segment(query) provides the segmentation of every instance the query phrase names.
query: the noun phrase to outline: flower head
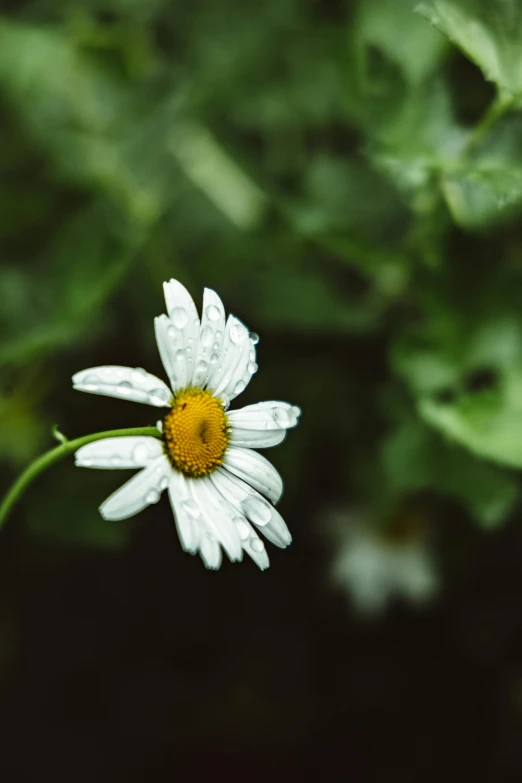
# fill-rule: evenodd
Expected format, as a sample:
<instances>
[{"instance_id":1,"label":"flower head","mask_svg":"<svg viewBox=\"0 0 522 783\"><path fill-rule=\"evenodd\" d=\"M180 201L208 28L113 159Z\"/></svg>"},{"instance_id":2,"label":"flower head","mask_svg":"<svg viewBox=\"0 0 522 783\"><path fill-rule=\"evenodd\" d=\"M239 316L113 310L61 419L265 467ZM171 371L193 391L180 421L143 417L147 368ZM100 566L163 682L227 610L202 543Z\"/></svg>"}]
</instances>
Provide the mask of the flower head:
<instances>
[{"instance_id":1,"label":"flower head","mask_svg":"<svg viewBox=\"0 0 522 783\"><path fill-rule=\"evenodd\" d=\"M104 519L117 520L127 518L158 501L163 490L168 491L181 544L187 552L199 552L207 568L220 568L223 548L232 561L241 560L245 550L262 570L270 564L258 529L276 546L285 547L292 541L287 526L274 506L282 494L282 480L270 462L252 449L277 445L285 438L287 429L297 425L300 409L280 401L262 402L229 412L230 401L243 391L257 369L255 347L259 339L231 314L226 321L222 302L214 291L205 288L201 320L190 294L178 281L170 280L164 287L168 315L162 315L155 319L156 341L171 387L143 369L112 366L90 368L73 375L73 385L77 390L140 402L167 410L158 426L158 437L128 436L103 439L88 444L76 451L76 464L83 467L102 468L142 468L139 472L108 498L99 508Z\"/></svg>"}]
</instances>

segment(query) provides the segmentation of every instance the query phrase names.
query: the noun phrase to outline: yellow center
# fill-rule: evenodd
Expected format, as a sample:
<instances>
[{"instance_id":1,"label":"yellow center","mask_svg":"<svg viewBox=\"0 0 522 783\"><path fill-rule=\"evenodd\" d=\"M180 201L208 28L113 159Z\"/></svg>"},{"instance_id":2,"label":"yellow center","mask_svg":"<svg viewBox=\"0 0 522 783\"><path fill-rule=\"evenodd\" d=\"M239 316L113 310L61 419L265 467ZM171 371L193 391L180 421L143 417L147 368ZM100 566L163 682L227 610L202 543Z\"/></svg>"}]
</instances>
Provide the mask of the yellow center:
<instances>
[{"instance_id":1,"label":"yellow center","mask_svg":"<svg viewBox=\"0 0 522 783\"><path fill-rule=\"evenodd\" d=\"M222 464L228 441L229 426L227 417L219 400L206 391L196 388L190 388L178 393L175 397L173 406L163 419L163 436L167 454L173 466L188 477L196 478L207 475Z\"/></svg>"}]
</instances>

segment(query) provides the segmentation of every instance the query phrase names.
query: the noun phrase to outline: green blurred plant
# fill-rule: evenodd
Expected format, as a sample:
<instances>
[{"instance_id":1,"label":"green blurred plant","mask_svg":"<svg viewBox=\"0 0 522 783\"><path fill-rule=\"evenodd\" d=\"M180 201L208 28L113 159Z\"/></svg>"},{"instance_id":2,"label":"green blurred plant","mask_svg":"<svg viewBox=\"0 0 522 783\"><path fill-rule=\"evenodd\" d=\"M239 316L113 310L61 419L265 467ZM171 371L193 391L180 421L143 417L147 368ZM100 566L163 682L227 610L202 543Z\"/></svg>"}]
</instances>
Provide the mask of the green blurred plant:
<instances>
[{"instance_id":1,"label":"green blurred plant","mask_svg":"<svg viewBox=\"0 0 522 783\"><path fill-rule=\"evenodd\" d=\"M339 484L386 520L403 497L422 492L463 504L473 519L488 527L505 521L517 505L519 480L513 469L522 468L522 236L518 218L522 209L522 8L516 0L424 0L416 9L413 0L362 0L349 4L269 0L254 10L231 0L197 0L193 4L92 0L71 4L33 0L5 14L0 22L0 89L5 107L1 135L3 264L0 268L0 409L9 426L0 427L0 455L14 465L39 451L53 398L70 408L67 374L86 365L100 346L130 341L143 353L151 349L150 313L158 306L161 280L177 275L194 290L209 284L273 347L262 356L259 380L271 395L276 375L284 378L287 394L314 412L332 398L331 414L305 416L306 435L289 462L303 466L326 437L342 463ZM300 346L286 373L285 345Z\"/></svg>"}]
</instances>

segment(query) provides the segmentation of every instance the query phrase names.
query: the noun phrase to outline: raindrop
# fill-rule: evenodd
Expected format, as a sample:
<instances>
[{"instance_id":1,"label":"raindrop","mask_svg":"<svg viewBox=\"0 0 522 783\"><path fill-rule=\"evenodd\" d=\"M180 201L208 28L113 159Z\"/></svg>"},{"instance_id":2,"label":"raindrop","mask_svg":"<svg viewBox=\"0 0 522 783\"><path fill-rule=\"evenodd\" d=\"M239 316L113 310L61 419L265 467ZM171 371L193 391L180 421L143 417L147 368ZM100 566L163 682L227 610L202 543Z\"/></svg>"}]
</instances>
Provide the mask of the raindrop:
<instances>
[{"instance_id":1,"label":"raindrop","mask_svg":"<svg viewBox=\"0 0 522 783\"><path fill-rule=\"evenodd\" d=\"M251 349L249 353L249 358L251 362L255 362L256 357L256 353L254 349Z\"/></svg>"},{"instance_id":2,"label":"raindrop","mask_svg":"<svg viewBox=\"0 0 522 783\"><path fill-rule=\"evenodd\" d=\"M167 389L157 388L149 391L149 400L151 404L161 406L166 404L169 400L170 394Z\"/></svg>"},{"instance_id":3,"label":"raindrop","mask_svg":"<svg viewBox=\"0 0 522 783\"><path fill-rule=\"evenodd\" d=\"M163 490L167 488L169 481L167 476L163 476L160 480L159 482L159 486L160 490Z\"/></svg>"},{"instance_id":4,"label":"raindrop","mask_svg":"<svg viewBox=\"0 0 522 783\"><path fill-rule=\"evenodd\" d=\"M230 401L227 395L223 394L221 397L221 405L225 411L228 410L228 409L230 405Z\"/></svg>"},{"instance_id":5,"label":"raindrop","mask_svg":"<svg viewBox=\"0 0 522 783\"><path fill-rule=\"evenodd\" d=\"M281 407L277 407L272 410L272 415L275 422L282 428L290 427L293 422L293 417L289 413L288 409Z\"/></svg>"},{"instance_id":6,"label":"raindrop","mask_svg":"<svg viewBox=\"0 0 522 783\"><path fill-rule=\"evenodd\" d=\"M250 373L253 374L258 371L258 365L254 362L249 362L248 367L249 368L247 368Z\"/></svg>"},{"instance_id":7,"label":"raindrop","mask_svg":"<svg viewBox=\"0 0 522 783\"><path fill-rule=\"evenodd\" d=\"M249 538L251 530L248 524L245 520L240 517L237 517L233 520L237 528L238 533L241 540L245 540Z\"/></svg>"},{"instance_id":8,"label":"raindrop","mask_svg":"<svg viewBox=\"0 0 522 783\"><path fill-rule=\"evenodd\" d=\"M264 543L259 538L255 538L251 543L251 547L254 551L258 552L262 552L265 548Z\"/></svg>"},{"instance_id":9,"label":"raindrop","mask_svg":"<svg viewBox=\"0 0 522 783\"><path fill-rule=\"evenodd\" d=\"M242 343L244 341L246 332L244 328L238 324L233 324L230 330L230 339L233 343L238 344Z\"/></svg>"},{"instance_id":10,"label":"raindrop","mask_svg":"<svg viewBox=\"0 0 522 783\"><path fill-rule=\"evenodd\" d=\"M127 395L132 392L132 386L130 382L126 381L121 381L118 385L118 386L120 390L123 394Z\"/></svg>"},{"instance_id":11,"label":"raindrop","mask_svg":"<svg viewBox=\"0 0 522 783\"><path fill-rule=\"evenodd\" d=\"M157 503L160 497L160 493L155 489L150 489L147 493L145 497L146 502L149 504Z\"/></svg>"},{"instance_id":12,"label":"raindrop","mask_svg":"<svg viewBox=\"0 0 522 783\"><path fill-rule=\"evenodd\" d=\"M182 349L178 349L175 355L176 361L180 362L184 360L185 356L185 351Z\"/></svg>"},{"instance_id":13,"label":"raindrop","mask_svg":"<svg viewBox=\"0 0 522 783\"><path fill-rule=\"evenodd\" d=\"M211 328L206 326L201 330L200 337L200 341L203 346L208 347L212 344L213 338L213 332Z\"/></svg>"},{"instance_id":14,"label":"raindrop","mask_svg":"<svg viewBox=\"0 0 522 783\"><path fill-rule=\"evenodd\" d=\"M250 495L242 502L243 509L248 518L254 523L259 526L264 526L272 519L272 509L268 502L262 498L254 495Z\"/></svg>"},{"instance_id":15,"label":"raindrop","mask_svg":"<svg viewBox=\"0 0 522 783\"><path fill-rule=\"evenodd\" d=\"M234 392L236 395L239 394L245 389L246 385L244 381L242 380L238 380L234 387Z\"/></svg>"},{"instance_id":16,"label":"raindrop","mask_svg":"<svg viewBox=\"0 0 522 783\"><path fill-rule=\"evenodd\" d=\"M206 313L209 320L214 321L218 320L220 316L220 312L218 308L214 305L209 305L206 309Z\"/></svg>"},{"instance_id":17,"label":"raindrop","mask_svg":"<svg viewBox=\"0 0 522 783\"><path fill-rule=\"evenodd\" d=\"M215 365L219 358L217 353L213 353L210 358L210 363Z\"/></svg>"},{"instance_id":18,"label":"raindrop","mask_svg":"<svg viewBox=\"0 0 522 783\"><path fill-rule=\"evenodd\" d=\"M167 330L168 337L172 339L176 339L177 335L177 331L176 330L173 326L169 326Z\"/></svg>"},{"instance_id":19,"label":"raindrop","mask_svg":"<svg viewBox=\"0 0 522 783\"><path fill-rule=\"evenodd\" d=\"M172 311L171 315L171 319L173 323L178 329L182 329L187 323L188 319L187 311L182 307L177 307Z\"/></svg>"},{"instance_id":20,"label":"raindrop","mask_svg":"<svg viewBox=\"0 0 522 783\"><path fill-rule=\"evenodd\" d=\"M93 374L88 374L80 383L85 386L86 390L90 390L93 391L98 389L99 379L97 375Z\"/></svg>"},{"instance_id":21,"label":"raindrop","mask_svg":"<svg viewBox=\"0 0 522 783\"><path fill-rule=\"evenodd\" d=\"M149 450L145 443L140 443L135 446L132 455L132 457L135 462L139 464L143 463L147 458L149 454Z\"/></svg>"},{"instance_id":22,"label":"raindrop","mask_svg":"<svg viewBox=\"0 0 522 783\"><path fill-rule=\"evenodd\" d=\"M250 332L249 334L249 338L251 342L253 345L257 345L259 342L259 335L253 332Z\"/></svg>"},{"instance_id":23,"label":"raindrop","mask_svg":"<svg viewBox=\"0 0 522 783\"><path fill-rule=\"evenodd\" d=\"M146 379L148 374L143 368L135 368L133 371L131 376L134 383L137 384L143 383Z\"/></svg>"}]
</instances>

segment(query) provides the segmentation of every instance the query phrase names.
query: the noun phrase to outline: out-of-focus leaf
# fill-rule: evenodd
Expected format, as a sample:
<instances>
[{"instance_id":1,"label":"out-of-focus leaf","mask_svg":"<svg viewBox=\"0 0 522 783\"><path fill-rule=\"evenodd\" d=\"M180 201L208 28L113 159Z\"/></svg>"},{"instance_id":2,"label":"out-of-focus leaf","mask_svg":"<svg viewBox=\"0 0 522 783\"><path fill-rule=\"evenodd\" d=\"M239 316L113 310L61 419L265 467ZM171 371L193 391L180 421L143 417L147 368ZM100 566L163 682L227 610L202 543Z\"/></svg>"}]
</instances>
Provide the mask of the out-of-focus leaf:
<instances>
[{"instance_id":1,"label":"out-of-focus leaf","mask_svg":"<svg viewBox=\"0 0 522 783\"><path fill-rule=\"evenodd\" d=\"M503 521L517 500L518 488L516 480L501 470L484 462L468 453L464 449L445 440L416 419L405 420L383 443L382 456L384 473L391 490L399 494L427 490L452 497L463 503L480 523L488 528Z\"/></svg>"},{"instance_id":2,"label":"out-of-focus leaf","mask_svg":"<svg viewBox=\"0 0 522 783\"><path fill-rule=\"evenodd\" d=\"M485 78L496 83L498 87L514 95L520 95L522 91L522 6L518 0L424 0L416 9L444 34L482 69Z\"/></svg>"},{"instance_id":3,"label":"out-of-focus leaf","mask_svg":"<svg viewBox=\"0 0 522 783\"><path fill-rule=\"evenodd\" d=\"M446 201L456 222L466 227L475 228L485 228L514 214L522 201L522 123L517 115L508 118L496 127L465 162L448 167L442 178L442 186Z\"/></svg>"},{"instance_id":4,"label":"out-of-focus leaf","mask_svg":"<svg viewBox=\"0 0 522 783\"><path fill-rule=\"evenodd\" d=\"M357 44L364 47L373 46L384 52L398 64L409 82L413 84L420 83L439 64L447 46L442 36L427 25L414 13L415 4L414 0L364 0L359 6L354 29L354 39Z\"/></svg>"}]
</instances>

